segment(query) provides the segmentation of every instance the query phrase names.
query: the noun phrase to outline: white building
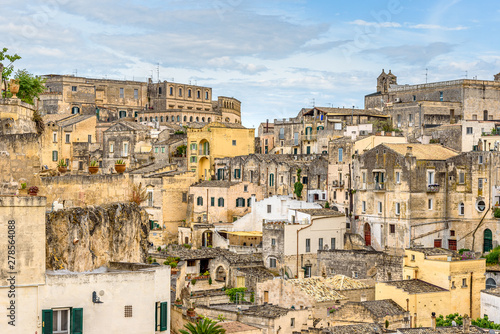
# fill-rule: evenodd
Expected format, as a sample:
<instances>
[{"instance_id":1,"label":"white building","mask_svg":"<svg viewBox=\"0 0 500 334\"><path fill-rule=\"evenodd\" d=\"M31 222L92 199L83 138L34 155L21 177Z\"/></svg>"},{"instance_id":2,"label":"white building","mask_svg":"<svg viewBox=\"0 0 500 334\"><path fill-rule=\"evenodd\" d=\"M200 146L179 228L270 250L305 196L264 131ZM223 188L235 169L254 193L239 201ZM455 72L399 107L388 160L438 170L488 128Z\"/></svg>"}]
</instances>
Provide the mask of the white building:
<instances>
[{"instance_id":1,"label":"white building","mask_svg":"<svg viewBox=\"0 0 500 334\"><path fill-rule=\"evenodd\" d=\"M490 289L482 290L480 298L481 302L481 316L487 315L489 320L495 322L493 323L500 324L500 288Z\"/></svg>"},{"instance_id":2,"label":"white building","mask_svg":"<svg viewBox=\"0 0 500 334\"><path fill-rule=\"evenodd\" d=\"M170 267L127 263L111 263L105 268L83 273L46 271L46 253L45 216L46 198L40 197L0 196L0 305L5 306L0 308L0 333L40 333L44 334L95 333L157 333L170 331Z\"/></svg>"}]
</instances>

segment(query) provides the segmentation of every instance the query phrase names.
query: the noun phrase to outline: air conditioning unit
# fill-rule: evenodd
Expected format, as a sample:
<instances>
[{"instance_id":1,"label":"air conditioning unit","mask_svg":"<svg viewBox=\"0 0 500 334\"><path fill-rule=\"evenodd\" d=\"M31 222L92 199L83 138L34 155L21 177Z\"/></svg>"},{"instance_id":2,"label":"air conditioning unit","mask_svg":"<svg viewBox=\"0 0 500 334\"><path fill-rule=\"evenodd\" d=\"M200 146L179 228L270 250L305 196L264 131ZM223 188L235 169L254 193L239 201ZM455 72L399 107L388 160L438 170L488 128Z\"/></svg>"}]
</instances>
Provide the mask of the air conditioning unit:
<instances>
[{"instance_id":1,"label":"air conditioning unit","mask_svg":"<svg viewBox=\"0 0 500 334\"><path fill-rule=\"evenodd\" d=\"M394 103L400 103L401 101L401 99L399 98L395 98L394 101Z\"/></svg>"}]
</instances>

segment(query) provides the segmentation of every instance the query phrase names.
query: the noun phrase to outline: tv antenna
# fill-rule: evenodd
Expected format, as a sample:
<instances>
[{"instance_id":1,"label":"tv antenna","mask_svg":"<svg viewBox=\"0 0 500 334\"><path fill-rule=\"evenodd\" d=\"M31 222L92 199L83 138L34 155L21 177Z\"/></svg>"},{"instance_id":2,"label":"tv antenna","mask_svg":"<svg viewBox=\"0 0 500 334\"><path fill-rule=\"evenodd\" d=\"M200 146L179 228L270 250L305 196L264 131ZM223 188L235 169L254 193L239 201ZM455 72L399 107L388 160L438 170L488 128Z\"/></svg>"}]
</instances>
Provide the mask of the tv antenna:
<instances>
[{"instance_id":1,"label":"tv antenna","mask_svg":"<svg viewBox=\"0 0 500 334\"><path fill-rule=\"evenodd\" d=\"M428 68L426 68L426 74L425 75L426 79L426 83L428 83Z\"/></svg>"}]
</instances>

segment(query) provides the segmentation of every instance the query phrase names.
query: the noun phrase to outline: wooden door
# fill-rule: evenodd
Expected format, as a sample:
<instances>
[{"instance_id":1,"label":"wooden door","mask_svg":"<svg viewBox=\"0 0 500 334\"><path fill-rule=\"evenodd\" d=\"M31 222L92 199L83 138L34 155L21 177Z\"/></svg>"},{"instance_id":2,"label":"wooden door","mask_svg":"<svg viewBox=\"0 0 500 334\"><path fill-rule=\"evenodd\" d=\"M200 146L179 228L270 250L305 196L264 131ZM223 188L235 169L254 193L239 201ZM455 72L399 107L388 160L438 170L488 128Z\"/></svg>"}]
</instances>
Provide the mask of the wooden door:
<instances>
[{"instance_id":1,"label":"wooden door","mask_svg":"<svg viewBox=\"0 0 500 334\"><path fill-rule=\"evenodd\" d=\"M365 243L366 246L371 246L371 228L369 224L367 223L365 223L364 231Z\"/></svg>"},{"instance_id":2,"label":"wooden door","mask_svg":"<svg viewBox=\"0 0 500 334\"><path fill-rule=\"evenodd\" d=\"M442 240L440 239L435 239L434 242L434 248L441 248L442 246Z\"/></svg>"}]
</instances>

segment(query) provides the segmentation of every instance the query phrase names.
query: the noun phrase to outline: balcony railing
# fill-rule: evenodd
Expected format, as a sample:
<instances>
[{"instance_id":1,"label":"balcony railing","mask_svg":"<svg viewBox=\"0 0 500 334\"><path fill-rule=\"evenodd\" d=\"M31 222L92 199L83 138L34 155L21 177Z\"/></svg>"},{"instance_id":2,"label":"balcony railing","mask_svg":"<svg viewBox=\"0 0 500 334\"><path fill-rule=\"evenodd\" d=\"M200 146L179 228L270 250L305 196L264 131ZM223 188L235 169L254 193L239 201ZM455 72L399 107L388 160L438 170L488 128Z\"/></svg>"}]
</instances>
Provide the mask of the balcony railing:
<instances>
[{"instance_id":1,"label":"balcony railing","mask_svg":"<svg viewBox=\"0 0 500 334\"><path fill-rule=\"evenodd\" d=\"M385 184L382 182L379 182L375 183L375 185L374 190L377 191L384 191L385 189Z\"/></svg>"},{"instance_id":2,"label":"balcony railing","mask_svg":"<svg viewBox=\"0 0 500 334\"><path fill-rule=\"evenodd\" d=\"M307 134L309 135L302 135L302 141L313 141L317 140L317 135Z\"/></svg>"},{"instance_id":3,"label":"balcony railing","mask_svg":"<svg viewBox=\"0 0 500 334\"><path fill-rule=\"evenodd\" d=\"M344 181L342 181L334 180L333 183L333 187L336 188L343 188L344 186Z\"/></svg>"},{"instance_id":4,"label":"balcony railing","mask_svg":"<svg viewBox=\"0 0 500 334\"><path fill-rule=\"evenodd\" d=\"M210 151L208 150L200 149L199 151L199 155L210 155Z\"/></svg>"},{"instance_id":5,"label":"balcony railing","mask_svg":"<svg viewBox=\"0 0 500 334\"><path fill-rule=\"evenodd\" d=\"M427 192L439 192L439 189L440 185L438 184L429 184L427 187Z\"/></svg>"}]
</instances>

